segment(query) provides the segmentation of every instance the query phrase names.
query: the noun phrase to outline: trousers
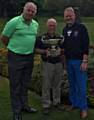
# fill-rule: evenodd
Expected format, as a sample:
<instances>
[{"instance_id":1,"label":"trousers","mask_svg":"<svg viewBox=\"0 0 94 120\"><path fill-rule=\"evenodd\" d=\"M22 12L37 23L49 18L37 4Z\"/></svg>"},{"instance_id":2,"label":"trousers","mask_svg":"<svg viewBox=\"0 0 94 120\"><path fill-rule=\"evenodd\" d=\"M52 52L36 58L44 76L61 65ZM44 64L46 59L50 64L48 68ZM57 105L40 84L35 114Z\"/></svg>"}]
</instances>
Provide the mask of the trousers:
<instances>
[{"instance_id":1,"label":"trousers","mask_svg":"<svg viewBox=\"0 0 94 120\"><path fill-rule=\"evenodd\" d=\"M14 113L20 112L20 111L23 107L27 106L28 102L28 88L31 78L32 71L33 67L33 56L34 56L33 54L25 55L21 55L14 53L10 51L8 51L8 65L9 77L10 93L11 102L12 108Z\"/></svg>"},{"instance_id":2,"label":"trousers","mask_svg":"<svg viewBox=\"0 0 94 120\"><path fill-rule=\"evenodd\" d=\"M69 88L69 99L72 105L76 107L80 108L80 110L86 110L87 108L87 71L82 71L81 72L80 67L82 60L68 60L66 61L67 63L67 70L68 74Z\"/></svg>"},{"instance_id":3,"label":"trousers","mask_svg":"<svg viewBox=\"0 0 94 120\"><path fill-rule=\"evenodd\" d=\"M57 63L53 64L54 63L43 62L42 67L42 78L43 76L42 85L42 101L43 107L49 107L51 103L50 94L50 89L52 89L52 94L53 104L55 105L59 103L60 103L61 89L62 78L63 72L62 65L61 63Z\"/></svg>"}]
</instances>

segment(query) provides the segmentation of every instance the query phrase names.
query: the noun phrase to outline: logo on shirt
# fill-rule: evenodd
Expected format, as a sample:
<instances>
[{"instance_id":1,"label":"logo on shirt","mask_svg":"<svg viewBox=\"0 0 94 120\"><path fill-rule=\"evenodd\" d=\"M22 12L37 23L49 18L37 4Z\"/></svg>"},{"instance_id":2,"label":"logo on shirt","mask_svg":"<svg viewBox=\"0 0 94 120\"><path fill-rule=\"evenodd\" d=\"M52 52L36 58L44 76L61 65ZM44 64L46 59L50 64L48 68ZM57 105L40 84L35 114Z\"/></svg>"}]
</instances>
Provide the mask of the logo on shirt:
<instances>
[{"instance_id":1,"label":"logo on shirt","mask_svg":"<svg viewBox=\"0 0 94 120\"><path fill-rule=\"evenodd\" d=\"M77 37L78 35L78 31L74 31L74 36Z\"/></svg>"},{"instance_id":2,"label":"logo on shirt","mask_svg":"<svg viewBox=\"0 0 94 120\"><path fill-rule=\"evenodd\" d=\"M70 36L72 32L70 29L68 32L67 30L67 35Z\"/></svg>"}]
</instances>

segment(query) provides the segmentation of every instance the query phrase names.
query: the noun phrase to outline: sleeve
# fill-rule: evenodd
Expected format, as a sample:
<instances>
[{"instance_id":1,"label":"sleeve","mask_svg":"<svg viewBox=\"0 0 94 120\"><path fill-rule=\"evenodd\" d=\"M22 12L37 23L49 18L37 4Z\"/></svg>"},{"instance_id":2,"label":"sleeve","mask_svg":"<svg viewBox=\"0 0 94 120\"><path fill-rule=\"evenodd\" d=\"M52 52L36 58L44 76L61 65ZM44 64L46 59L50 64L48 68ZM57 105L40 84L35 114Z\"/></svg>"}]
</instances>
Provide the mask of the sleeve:
<instances>
[{"instance_id":1,"label":"sleeve","mask_svg":"<svg viewBox=\"0 0 94 120\"><path fill-rule=\"evenodd\" d=\"M64 43L60 44L60 48L63 49L64 48L64 44L62 44Z\"/></svg>"},{"instance_id":2,"label":"sleeve","mask_svg":"<svg viewBox=\"0 0 94 120\"><path fill-rule=\"evenodd\" d=\"M41 49L42 44L41 40L41 36L38 36L36 39L35 48L38 49L36 48Z\"/></svg>"},{"instance_id":3,"label":"sleeve","mask_svg":"<svg viewBox=\"0 0 94 120\"><path fill-rule=\"evenodd\" d=\"M61 39L59 47L62 49L65 47L63 45L64 41L64 37L61 33L60 37L60 41Z\"/></svg>"},{"instance_id":4,"label":"sleeve","mask_svg":"<svg viewBox=\"0 0 94 120\"><path fill-rule=\"evenodd\" d=\"M83 50L83 54L87 54L88 56L89 50L89 37L87 29L84 25L82 31L82 40Z\"/></svg>"},{"instance_id":5,"label":"sleeve","mask_svg":"<svg viewBox=\"0 0 94 120\"><path fill-rule=\"evenodd\" d=\"M3 32L2 30L2 35L9 37L11 37L11 35L12 35L14 31L16 26L16 22L12 20L8 21L10 22L7 22L5 26Z\"/></svg>"}]
</instances>

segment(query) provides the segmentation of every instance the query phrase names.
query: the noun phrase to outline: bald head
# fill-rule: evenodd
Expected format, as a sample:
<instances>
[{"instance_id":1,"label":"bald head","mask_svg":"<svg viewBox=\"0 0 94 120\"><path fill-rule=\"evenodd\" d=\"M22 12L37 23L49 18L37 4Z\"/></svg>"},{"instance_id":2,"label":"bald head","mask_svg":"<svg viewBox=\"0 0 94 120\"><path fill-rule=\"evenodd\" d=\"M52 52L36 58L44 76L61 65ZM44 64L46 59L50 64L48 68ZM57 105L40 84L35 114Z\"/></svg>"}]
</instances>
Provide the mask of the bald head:
<instances>
[{"instance_id":1,"label":"bald head","mask_svg":"<svg viewBox=\"0 0 94 120\"><path fill-rule=\"evenodd\" d=\"M27 2L24 7L24 11L28 8L32 8L34 10L34 14L36 14L37 10L37 6L32 2Z\"/></svg>"},{"instance_id":2,"label":"bald head","mask_svg":"<svg viewBox=\"0 0 94 120\"><path fill-rule=\"evenodd\" d=\"M47 20L47 25L48 27L51 23L52 24L56 26L57 26L57 23L55 19L53 18L51 18Z\"/></svg>"},{"instance_id":3,"label":"bald head","mask_svg":"<svg viewBox=\"0 0 94 120\"><path fill-rule=\"evenodd\" d=\"M24 7L23 10L23 15L26 20L31 20L33 17L33 15L34 17L37 11L37 6L32 2L27 2Z\"/></svg>"},{"instance_id":4,"label":"bald head","mask_svg":"<svg viewBox=\"0 0 94 120\"><path fill-rule=\"evenodd\" d=\"M53 18L51 18L47 20L47 26L49 35L50 34L54 34L56 30L57 25L57 21Z\"/></svg>"}]
</instances>

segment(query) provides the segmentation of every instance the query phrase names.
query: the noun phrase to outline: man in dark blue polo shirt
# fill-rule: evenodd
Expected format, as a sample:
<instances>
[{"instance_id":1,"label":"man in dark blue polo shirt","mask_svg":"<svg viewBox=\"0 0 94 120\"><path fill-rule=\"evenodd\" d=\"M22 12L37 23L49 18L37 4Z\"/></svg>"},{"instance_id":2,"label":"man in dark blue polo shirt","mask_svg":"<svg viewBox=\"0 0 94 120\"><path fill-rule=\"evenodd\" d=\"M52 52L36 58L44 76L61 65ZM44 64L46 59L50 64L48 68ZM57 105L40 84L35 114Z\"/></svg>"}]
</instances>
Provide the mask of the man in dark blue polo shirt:
<instances>
[{"instance_id":1,"label":"man in dark blue polo shirt","mask_svg":"<svg viewBox=\"0 0 94 120\"><path fill-rule=\"evenodd\" d=\"M72 109L73 107L77 107L79 108L81 112L80 111L81 118L85 118L87 115L87 100L86 95L87 77L87 70L88 58L89 44L89 40L88 33L86 28L83 24L77 23L76 22L75 17L75 13L72 7L69 7L65 9L64 14L64 18L66 22L66 25L63 30L63 34L65 39L64 44L65 52L67 67L68 74L69 86L69 98L71 103Z\"/></svg>"}]
</instances>

